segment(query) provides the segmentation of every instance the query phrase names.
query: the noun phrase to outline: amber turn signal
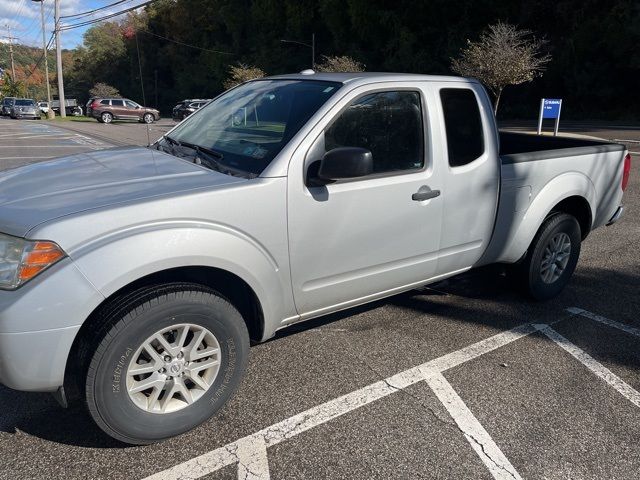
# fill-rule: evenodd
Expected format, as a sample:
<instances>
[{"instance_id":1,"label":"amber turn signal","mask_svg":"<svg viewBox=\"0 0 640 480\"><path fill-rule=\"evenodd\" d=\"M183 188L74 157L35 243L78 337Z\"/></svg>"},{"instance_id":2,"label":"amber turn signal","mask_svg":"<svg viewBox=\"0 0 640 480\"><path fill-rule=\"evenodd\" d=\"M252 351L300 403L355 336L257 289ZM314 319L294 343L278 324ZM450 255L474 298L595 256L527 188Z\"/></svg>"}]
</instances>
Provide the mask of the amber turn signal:
<instances>
[{"instance_id":1,"label":"amber turn signal","mask_svg":"<svg viewBox=\"0 0 640 480\"><path fill-rule=\"evenodd\" d=\"M18 278L22 283L30 279L65 256L64 252L55 243L46 241L37 241L25 252L18 273Z\"/></svg>"}]
</instances>

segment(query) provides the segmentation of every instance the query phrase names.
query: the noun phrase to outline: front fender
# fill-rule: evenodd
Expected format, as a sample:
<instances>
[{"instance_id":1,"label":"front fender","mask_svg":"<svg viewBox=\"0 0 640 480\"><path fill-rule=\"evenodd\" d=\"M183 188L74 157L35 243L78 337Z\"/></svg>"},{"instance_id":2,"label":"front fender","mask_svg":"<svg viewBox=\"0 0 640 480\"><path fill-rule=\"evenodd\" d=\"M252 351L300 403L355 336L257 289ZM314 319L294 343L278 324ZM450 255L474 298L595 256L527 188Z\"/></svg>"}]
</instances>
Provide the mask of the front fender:
<instances>
[{"instance_id":1,"label":"front fender","mask_svg":"<svg viewBox=\"0 0 640 480\"><path fill-rule=\"evenodd\" d=\"M233 273L242 279L252 288L261 304L265 321L265 335L283 318L295 311L290 292L286 287L288 281L288 265L282 268L266 248L249 235L225 225L210 223L185 221L136 226L123 231L113 233L106 237L97 238L74 248L68 253L77 266L102 295L108 297L123 287L145 276L168 269L191 266L214 267Z\"/></svg>"},{"instance_id":2,"label":"front fender","mask_svg":"<svg viewBox=\"0 0 640 480\"><path fill-rule=\"evenodd\" d=\"M515 219L520 218L519 223L512 228L513 234L498 257L497 262L508 263L517 262L525 253L543 222L555 206L565 199L574 196L586 198L593 216L597 206L595 187L590 179L584 174L577 172L569 172L555 177L546 184L531 201L523 216L519 217L515 212L511 214Z\"/></svg>"}]
</instances>

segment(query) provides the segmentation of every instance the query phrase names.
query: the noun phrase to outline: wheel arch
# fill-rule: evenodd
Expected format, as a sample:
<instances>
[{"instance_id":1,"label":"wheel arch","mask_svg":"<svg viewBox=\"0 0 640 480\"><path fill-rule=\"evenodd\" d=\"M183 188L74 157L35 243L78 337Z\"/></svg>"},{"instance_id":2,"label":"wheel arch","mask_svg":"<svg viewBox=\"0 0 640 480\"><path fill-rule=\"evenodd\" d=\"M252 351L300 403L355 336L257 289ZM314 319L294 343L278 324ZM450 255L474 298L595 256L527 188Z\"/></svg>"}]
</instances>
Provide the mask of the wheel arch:
<instances>
[{"instance_id":1,"label":"wheel arch","mask_svg":"<svg viewBox=\"0 0 640 480\"><path fill-rule=\"evenodd\" d=\"M547 217L556 213L566 213L575 217L580 225L581 231L581 237L583 241L586 238L590 232L593 220L593 215L590 204L585 197L578 195L573 195L561 201L553 207Z\"/></svg>"},{"instance_id":2,"label":"wheel arch","mask_svg":"<svg viewBox=\"0 0 640 480\"><path fill-rule=\"evenodd\" d=\"M138 289L155 285L165 285L175 283L190 283L210 288L221 294L239 311L245 322L252 342L258 342L263 339L265 326L262 305L257 295L248 283L237 275L224 269L208 266L186 266L163 270L152 273L133 281L117 290L107 297L97 306L93 310L82 325L74 340L67 358L64 379L64 386L68 396L72 398L78 398L83 390L81 383L83 371L87 367L84 352L98 339L96 334L107 322L108 318L101 314L115 305L118 300Z\"/></svg>"},{"instance_id":3,"label":"wheel arch","mask_svg":"<svg viewBox=\"0 0 640 480\"><path fill-rule=\"evenodd\" d=\"M578 172L569 172L554 178L546 184L530 202L524 214L518 217L514 224L510 228L510 239L494 258L500 263L514 263L520 260L526 253L532 241L546 218L555 213L561 212L574 215L580 224L583 240L587 235L591 228L596 205L596 194L594 185L587 176Z\"/></svg>"}]
</instances>

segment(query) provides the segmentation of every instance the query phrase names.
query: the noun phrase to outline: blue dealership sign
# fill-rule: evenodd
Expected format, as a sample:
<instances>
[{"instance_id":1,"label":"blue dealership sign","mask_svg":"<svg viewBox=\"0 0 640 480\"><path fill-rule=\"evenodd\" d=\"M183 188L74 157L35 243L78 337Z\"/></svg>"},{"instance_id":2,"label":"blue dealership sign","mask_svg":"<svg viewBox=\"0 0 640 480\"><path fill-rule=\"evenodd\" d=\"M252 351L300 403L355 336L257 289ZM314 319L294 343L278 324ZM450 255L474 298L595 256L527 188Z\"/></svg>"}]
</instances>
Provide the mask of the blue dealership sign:
<instances>
[{"instance_id":1,"label":"blue dealership sign","mask_svg":"<svg viewBox=\"0 0 640 480\"><path fill-rule=\"evenodd\" d=\"M542 98L540 105L540 110L538 122L538 128L537 132L539 136L542 132L542 127L543 119L555 119L554 136L558 134L559 123L561 111L562 103L562 99L552 99Z\"/></svg>"},{"instance_id":2,"label":"blue dealership sign","mask_svg":"<svg viewBox=\"0 0 640 480\"><path fill-rule=\"evenodd\" d=\"M560 116L560 112L562 101L561 99L543 99L543 118L548 119L555 119Z\"/></svg>"}]
</instances>

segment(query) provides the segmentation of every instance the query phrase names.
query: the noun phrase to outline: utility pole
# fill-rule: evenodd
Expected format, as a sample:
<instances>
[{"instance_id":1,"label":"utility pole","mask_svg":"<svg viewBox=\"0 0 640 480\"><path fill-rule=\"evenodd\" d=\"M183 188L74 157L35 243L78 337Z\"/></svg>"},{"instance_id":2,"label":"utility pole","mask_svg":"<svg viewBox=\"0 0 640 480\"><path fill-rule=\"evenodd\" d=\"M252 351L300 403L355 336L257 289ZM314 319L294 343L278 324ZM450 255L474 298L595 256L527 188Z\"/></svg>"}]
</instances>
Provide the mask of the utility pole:
<instances>
[{"instance_id":1,"label":"utility pole","mask_svg":"<svg viewBox=\"0 0 640 480\"><path fill-rule=\"evenodd\" d=\"M312 33L312 44L311 42L312 48L312 61L311 68L312 70L315 69L315 33Z\"/></svg>"},{"instance_id":2,"label":"utility pole","mask_svg":"<svg viewBox=\"0 0 640 480\"><path fill-rule=\"evenodd\" d=\"M61 35L60 26L60 0L55 0L55 9L54 13L55 19L56 54L57 67L58 87L60 107L60 116L64 118L66 115L66 111L64 91L64 84L62 66L61 46L60 33Z\"/></svg>"},{"instance_id":3,"label":"utility pole","mask_svg":"<svg viewBox=\"0 0 640 480\"><path fill-rule=\"evenodd\" d=\"M44 0L32 0L32 1L40 3L41 23L42 32L43 48L43 52L45 64L45 75L47 91L47 99L49 107L49 111L51 111L51 97L49 76L48 57L47 47L46 42L44 12Z\"/></svg>"},{"instance_id":4,"label":"utility pole","mask_svg":"<svg viewBox=\"0 0 640 480\"><path fill-rule=\"evenodd\" d=\"M11 63L12 75L12 79L14 82L16 81L15 70L12 42L12 41L17 38L11 36L11 30L9 24L6 25L8 32L8 37L6 37L8 40L9 44L9 48Z\"/></svg>"}]
</instances>

